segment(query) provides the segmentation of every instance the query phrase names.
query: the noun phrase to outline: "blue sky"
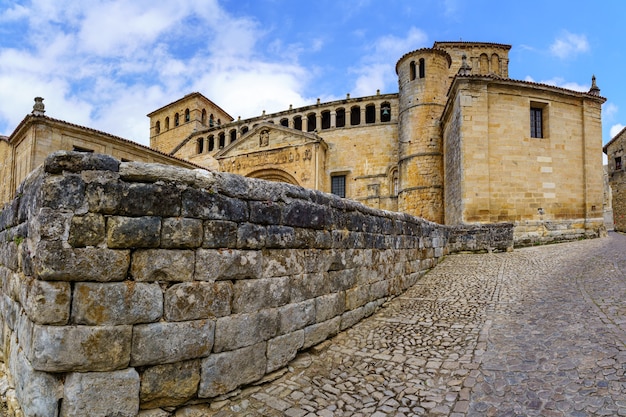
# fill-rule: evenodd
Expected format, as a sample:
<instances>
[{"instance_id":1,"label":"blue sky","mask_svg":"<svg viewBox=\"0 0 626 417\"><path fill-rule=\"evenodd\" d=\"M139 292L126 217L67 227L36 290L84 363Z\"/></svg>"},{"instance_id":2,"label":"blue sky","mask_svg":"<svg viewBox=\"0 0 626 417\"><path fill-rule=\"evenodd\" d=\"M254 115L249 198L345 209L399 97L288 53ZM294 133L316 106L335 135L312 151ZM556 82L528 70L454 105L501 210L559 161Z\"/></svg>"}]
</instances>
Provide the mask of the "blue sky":
<instances>
[{"instance_id":1,"label":"blue sky","mask_svg":"<svg viewBox=\"0 0 626 417\"><path fill-rule=\"evenodd\" d=\"M0 0L0 135L9 135L32 108L34 96L45 97L46 115L104 131L147 145L149 132L148 113L191 92L199 91L234 116L248 117L314 103L318 97L324 101L375 94L378 88L384 93L398 92L395 63L406 52L432 45L434 41L475 41L511 44L509 72L511 78L557 85L575 90L588 91L593 73L606 101L603 107L603 140L604 144L626 124L626 98L622 86L626 63L623 28L626 3L620 0L599 2L550 0L521 2L440 0L306 0L123 0L107 1L85 0L42 0L22 1Z\"/></svg>"}]
</instances>

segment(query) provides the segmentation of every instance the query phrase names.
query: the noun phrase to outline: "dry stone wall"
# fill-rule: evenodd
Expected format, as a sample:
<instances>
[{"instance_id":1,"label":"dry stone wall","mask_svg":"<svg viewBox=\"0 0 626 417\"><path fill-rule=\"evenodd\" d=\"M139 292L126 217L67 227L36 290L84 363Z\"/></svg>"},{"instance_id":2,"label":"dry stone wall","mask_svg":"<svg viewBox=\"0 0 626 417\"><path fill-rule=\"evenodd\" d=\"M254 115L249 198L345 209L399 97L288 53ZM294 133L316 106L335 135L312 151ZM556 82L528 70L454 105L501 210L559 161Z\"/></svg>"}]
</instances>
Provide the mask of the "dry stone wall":
<instances>
[{"instance_id":1,"label":"dry stone wall","mask_svg":"<svg viewBox=\"0 0 626 417\"><path fill-rule=\"evenodd\" d=\"M122 163L108 156L58 151L24 181L13 201L0 212L0 311L2 319L2 352L23 416L134 416L217 398L285 366L299 351L315 345L371 315L383 302L407 289L447 253L452 229L399 213L379 211L334 196L281 183L273 183L222 173L175 168L156 164ZM512 225L495 234L486 226L464 240L454 236L455 250L506 249L512 246Z\"/></svg>"}]
</instances>

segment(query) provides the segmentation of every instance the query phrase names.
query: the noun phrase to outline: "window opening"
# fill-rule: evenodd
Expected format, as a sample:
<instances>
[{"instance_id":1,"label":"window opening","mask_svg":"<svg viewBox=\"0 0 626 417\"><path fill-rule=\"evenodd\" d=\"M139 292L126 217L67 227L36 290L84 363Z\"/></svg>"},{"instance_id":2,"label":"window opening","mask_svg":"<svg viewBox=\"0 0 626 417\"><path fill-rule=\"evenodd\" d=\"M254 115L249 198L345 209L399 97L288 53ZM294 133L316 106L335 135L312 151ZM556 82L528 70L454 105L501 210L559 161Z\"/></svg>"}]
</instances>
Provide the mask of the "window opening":
<instances>
[{"instance_id":1,"label":"window opening","mask_svg":"<svg viewBox=\"0 0 626 417\"><path fill-rule=\"evenodd\" d=\"M214 137L212 134L208 139L208 150L209 152L213 151L215 147L215 142Z\"/></svg>"},{"instance_id":2,"label":"window opening","mask_svg":"<svg viewBox=\"0 0 626 417\"><path fill-rule=\"evenodd\" d=\"M351 125L359 125L361 121L360 120L360 107L358 106L356 106L351 108Z\"/></svg>"},{"instance_id":3,"label":"window opening","mask_svg":"<svg viewBox=\"0 0 626 417\"><path fill-rule=\"evenodd\" d=\"M530 112L530 122L531 138L543 138L543 113L541 108L531 107Z\"/></svg>"},{"instance_id":4,"label":"window opening","mask_svg":"<svg viewBox=\"0 0 626 417\"><path fill-rule=\"evenodd\" d=\"M202 154L204 150L204 137L203 139L202 137L197 139L197 154Z\"/></svg>"},{"instance_id":5,"label":"window opening","mask_svg":"<svg viewBox=\"0 0 626 417\"><path fill-rule=\"evenodd\" d=\"M416 66L415 61L411 61L410 64L410 79L411 81L416 79Z\"/></svg>"},{"instance_id":6,"label":"window opening","mask_svg":"<svg viewBox=\"0 0 626 417\"><path fill-rule=\"evenodd\" d=\"M620 157L615 157L615 170L622 170L622 158Z\"/></svg>"},{"instance_id":7,"label":"window opening","mask_svg":"<svg viewBox=\"0 0 626 417\"><path fill-rule=\"evenodd\" d=\"M169 117L166 117L165 120L165 129L168 130L169 130L170 121Z\"/></svg>"},{"instance_id":8,"label":"window opening","mask_svg":"<svg viewBox=\"0 0 626 417\"><path fill-rule=\"evenodd\" d=\"M205 125L206 123L206 118L207 112L206 114L206 109L203 109L201 115L201 124Z\"/></svg>"},{"instance_id":9,"label":"window opening","mask_svg":"<svg viewBox=\"0 0 626 417\"><path fill-rule=\"evenodd\" d=\"M321 114L321 128L322 130L327 129L329 129L331 124L331 116L330 111L323 111Z\"/></svg>"},{"instance_id":10,"label":"window opening","mask_svg":"<svg viewBox=\"0 0 626 417\"><path fill-rule=\"evenodd\" d=\"M302 130L302 120L301 116L295 116L293 120L294 120L294 129L298 130Z\"/></svg>"},{"instance_id":11,"label":"window opening","mask_svg":"<svg viewBox=\"0 0 626 417\"><path fill-rule=\"evenodd\" d=\"M235 142L237 138L236 131L237 130L233 129L230 132L230 143L231 143Z\"/></svg>"},{"instance_id":12,"label":"window opening","mask_svg":"<svg viewBox=\"0 0 626 417\"><path fill-rule=\"evenodd\" d=\"M335 176L331 176L331 193L339 196L345 199L346 193L345 185L346 181L346 176L344 175L337 175Z\"/></svg>"},{"instance_id":13,"label":"window opening","mask_svg":"<svg viewBox=\"0 0 626 417\"><path fill-rule=\"evenodd\" d=\"M315 131L316 129L316 114L312 113L307 116L307 131L310 132Z\"/></svg>"},{"instance_id":14,"label":"window opening","mask_svg":"<svg viewBox=\"0 0 626 417\"><path fill-rule=\"evenodd\" d=\"M77 146L73 146L73 151L77 152L88 153L94 153L94 150Z\"/></svg>"},{"instance_id":15,"label":"window opening","mask_svg":"<svg viewBox=\"0 0 626 417\"><path fill-rule=\"evenodd\" d=\"M241 128L241 133L242 135L248 132L249 130L248 126L245 126Z\"/></svg>"},{"instance_id":16,"label":"window opening","mask_svg":"<svg viewBox=\"0 0 626 417\"><path fill-rule=\"evenodd\" d=\"M185 122L189 122L190 120L190 111L191 110L187 109L185 111Z\"/></svg>"},{"instance_id":17,"label":"window opening","mask_svg":"<svg viewBox=\"0 0 626 417\"><path fill-rule=\"evenodd\" d=\"M175 126L179 126L179 114L177 113L175 113L174 118L174 124Z\"/></svg>"},{"instance_id":18,"label":"window opening","mask_svg":"<svg viewBox=\"0 0 626 417\"><path fill-rule=\"evenodd\" d=\"M386 102L381 105L380 114L380 118L381 122L389 122L391 119L391 108L389 103Z\"/></svg>"},{"instance_id":19,"label":"window opening","mask_svg":"<svg viewBox=\"0 0 626 417\"><path fill-rule=\"evenodd\" d=\"M280 125L286 127L288 127L288 119L286 118L284 118L280 120Z\"/></svg>"},{"instance_id":20,"label":"window opening","mask_svg":"<svg viewBox=\"0 0 626 417\"><path fill-rule=\"evenodd\" d=\"M209 127L213 127L214 125L214 118L213 114L210 114L209 119Z\"/></svg>"},{"instance_id":21,"label":"window opening","mask_svg":"<svg viewBox=\"0 0 626 417\"><path fill-rule=\"evenodd\" d=\"M345 109L341 108L336 110L336 127L344 127L345 125Z\"/></svg>"},{"instance_id":22,"label":"window opening","mask_svg":"<svg viewBox=\"0 0 626 417\"><path fill-rule=\"evenodd\" d=\"M220 132L218 138L219 136L219 147L220 149L224 148L225 144L225 134L224 132Z\"/></svg>"},{"instance_id":23,"label":"window opening","mask_svg":"<svg viewBox=\"0 0 626 417\"><path fill-rule=\"evenodd\" d=\"M155 128L156 134L159 134L160 132L160 121L157 121L156 124Z\"/></svg>"},{"instance_id":24,"label":"window opening","mask_svg":"<svg viewBox=\"0 0 626 417\"><path fill-rule=\"evenodd\" d=\"M419 78L424 78L425 76L425 62L424 58L420 58L419 63Z\"/></svg>"},{"instance_id":25,"label":"window opening","mask_svg":"<svg viewBox=\"0 0 626 417\"><path fill-rule=\"evenodd\" d=\"M372 105L367 105L365 109L365 120L366 124L376 123L375 122L375 116L376 112L375 105L371 104Z\"/></svg>"}]
</instances>

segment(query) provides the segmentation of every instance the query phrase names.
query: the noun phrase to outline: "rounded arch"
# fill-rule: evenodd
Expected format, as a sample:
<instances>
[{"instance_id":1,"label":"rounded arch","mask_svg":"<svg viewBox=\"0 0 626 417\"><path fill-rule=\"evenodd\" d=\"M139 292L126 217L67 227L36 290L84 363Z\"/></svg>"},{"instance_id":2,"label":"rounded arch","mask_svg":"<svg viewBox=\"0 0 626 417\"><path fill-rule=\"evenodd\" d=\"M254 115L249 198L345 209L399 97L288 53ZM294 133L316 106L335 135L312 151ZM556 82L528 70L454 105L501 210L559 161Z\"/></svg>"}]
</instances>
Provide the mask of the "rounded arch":
<instances>
[{"instance_id":1,"label":"rounded arch","mask_svg":"<svg viewBox=\"0 0 626 417\"><path fill-rule=\"evenodd\" d=\"M281 182L288 183L294 185L300 185L296 179L290 174L285 171L277 169L259 169L261 170L254 171L245 176L247 177L260 179L277 182Z\"/></svg>"}]
</instances>

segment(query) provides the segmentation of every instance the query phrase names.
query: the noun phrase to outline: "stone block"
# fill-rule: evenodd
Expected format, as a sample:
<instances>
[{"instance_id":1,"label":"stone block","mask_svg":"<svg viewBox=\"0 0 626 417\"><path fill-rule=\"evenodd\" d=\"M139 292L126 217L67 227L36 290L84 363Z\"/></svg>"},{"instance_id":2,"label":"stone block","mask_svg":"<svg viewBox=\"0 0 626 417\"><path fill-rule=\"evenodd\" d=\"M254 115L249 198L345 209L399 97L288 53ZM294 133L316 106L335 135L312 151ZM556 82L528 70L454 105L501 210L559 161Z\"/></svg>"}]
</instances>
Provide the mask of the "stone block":
<instances>
[{"instance_id":1,"label":"stone block","mask_svg":"<svg viewBox=\"0 0 626 417\"><path fill-rule=\"evenodd\" d=\"M225 394L235 389L239 386L253 382L259 379L264 375L266 368L266 343L265 342L229 352L212 354L207 358L202 361L201 381L198 392L199 398L210 398Z\"/></svg>"},{"instance_id":2,"label":"stone block","mask_svg":"<svg viewBox=\"0 0 626 417\"><path fill-rule=\"evenodd\" d=\"M240 280L235 282L233 286L233 292L234 296L232 305L233 313L249 313L259 311L259 310L281 306L289 302L290 298L289 281L289 277L278 277L274 278Z\"/></svg>"},{"instance_id":3,"label":"stone block","mask_svg":"<svg viewBox=\"0 0 626 417\"><path fill-rule=\"evenodd\" d=\"M313 273L311 274L304 274L292 276L290 279L290 299L292 303L310 299L326 294L330 292L330 285L327 273Z\"/></svg>"},{"instance_id":4,"label":"stone block","mask_svg":"<svg viewBox=\"0 0 626 417\"><path fill-rule=\"evenodd\" d=\"M344 312L341 317L340 330L343 331L351 327L360 321L365 317L365 306L359 307L349 311Z\"/></svg>"},{"instance_id":5,"label":"stone block","mask_svg":"<svg viewBox=\"0 0 626 417\"><path fill-rule=\"evenodd\" d=\"M162 220L161 239L161 248L171 248L190 249L200 247L203 241L203 228L202 221L197 219L179 218L165 218Z\"/></svg>"},{"instance_id":6,"label":"stone block","mask_svg":"<svg viewBox=\"0 0 626 417\"><path fill-rule=\"evenodd\" d=\"M216 354L225 351L230 351L269 340L277 334L279 322L278 321L278 313L276 309L268 309L253 313L233 315L217 319L215 331L215 344L213 349Z\"/></svg>"},{"instance_id":7,"label":"stone block","mask_svg":"<svg viewBox=\"0 0 626 417\"><path fill-rule=\"evenodd\" d=\"M218 280L247 279L258 278L262 276L263 256L260 251L247 251L228 249L217 250L213 249L200 249L196 251L195 280L212 282Z\"/></svg>"},{"instance_id":8,"label":"stone block","mask_svg":"<svg viewBox=\"0 0 626 417\"><path fill-rule=\"evenodd\" d=\"M151 216L135 217L128 217L114 216L107 219L107 246L110 248L154 248L159 247L160 243L161 225L161 218Z\"/></svg>"},{"instance_id":9,"label":"stone block","mask_svg":"<svg viewBox=\"0 0 626 417\"><path fill-rule=\"evenodd\" d=\"M15 336L10 337L10 349L5 353L8 357L8 369L13 379L13 383L15 390L21 409L25 416L56 416L58 409L58 400L61 395L62 387L62 383L57 376L44 372L34 370L24 355L17 342Z\"/></svg>"},{"instance_id":10,"label":"stone block","mask_svg":"<svg viewBox=\"0 0 626 417\"><path fill-rule=\"evenodd\" d=\"M136 366L153 365L177 362L209 356L214 343L215 321L211 320L197 320L174 323L163 322L139 325L134 326L133 333L130 366Z\"/></svg>"},{"instance_id":11,"label":"stone block","mask_svg":"<svg viewBox=\"0 0 626 417\"><path fill-rule=\"evenodd\" d=\"M72 301L72 318L74 323L90 325L121 325L153 322L161 318L163 311L163 298L161 289L158 284L149 284L132 281L111 283L101 283L83 282L75 284Z\"/></svg>"},{"instance_id":12,"label":"stone block","mask_svg":"<svg viewBox=\"0 0 626 417\"><path fill-rule=\"evenodd\" d=\"M45 280L76 281L97 281L102 282L125 280L130 262L130 252L126 250L115 250L104 248L64 248L61 241L39 241L33 254L33 266L35 275L39 278Z\"/></svg>"},{"instance_id":13,"label":"stone block","mask_svg":"<svg viewBox=\"0 0 626 417\"><path fill-rule=\"evenodd\" d=\"M152 183L162 181L165 179L172 182L181 183L188 185L193 185L196 181L196 171L191 169L176 167L169 165L155 163L133 162L122 162L119 166L119 173L122 180L131 182ZM208 171L206 175L212 175Z\"/></svg>"},{"instance_id":14,"label":"stone block","mask_svg":"<svg viewBox=\"0 0 626 417\"><path fill-rule=\"evenodd\" d=\"M272 201L249 201L250 215L250 221L253 223L265 225L278 225L282 224L282 217L283 203Z\"/></svg>"},{"instance_id":15,"label":"stone block","mask_svg":"<svg viewBox=\"0 0 626 417\"><path fill-rule=\"evenodd\" d=\"M295 227L317 229L328 229L331 225L332 216L330 211L327 207L306 201L299 200L295 200L285 206L283 213L283 221L285 225Z\"/></svg>"},{"instance_id":16,"label":"stone block","mask_svg":"<svg viewBox=\"0 0 626 417\"><path fill-rule=\"evenodd\" d=\"M342 292L328 294L315 298L316 322L319 323L323 322L340 315L345 311L345 292L341 291Z\"/></svg>"},{"instance_id":17,"label":"stone block","mask_svg":"<svg viewBox=\"0 0 626 417\"><path fill-rule=\"evenodd\" d=\"M44 171L53 174L60 174L65 171L74 173L86 170L109 171L118 171L120 162L111 156L94 153L90 153L70 151L57 151L47 156L43 163Z\"/></svg>"},{"instance_id":18,"label":"stone block","mask_svg":"<svg viewBox=\"0 0 626 417\"><path fill-rule=\"evenodd\" d=\"M369 294L369 300L367 301L372 301L385 298L392 294L394 294L398 291L394 291L392 286L390 284L390 280L384 280L375 282L370 285Z\"/></svg>"},{"instance_id":19,"label":"stone block","mask_svg":"<svg viewBox=\"0 0 626 417\"><path fill-rule=\"evenodd\" d=\"M248 220L249 216L249 209L246 201L240 199L228 197L210 190L189 188L182 193L182 216L207 220L225 220L237 222L244 222Z\"/></svg>"},{"instance_id":20,"label":"stone block","mask_svg":"<svg viewBox=\"0 0 626 417\"><path fill-rule=\"evenodd\" d=\"M305 349L318 344L327 339L335 335L339 332L341 320L341 317L335 317L335 318L309 326L304 329L304 343L302 348Z\"/></svg>"},{"instance_id":21,"label":"stone block","mask_svg":"<svg viewBox=\"0 0 626 417\"><path fill-rule=\"evenodd\" d=\"M136 417L139 411L139 397L140 381L136 370L131 368L112 372L103 372L71 373L66 376L64 387L64 398L60 412L60 417L86 416L93 417Z\"/></svg>"},{"instance_id":22,"label":"stone block","mask_svg":"<svg viewBox=\"0 0 626 417\"><path fill-rule=\"evenodd\" d=\"M346 269L335 271L329 271L328 274L330 289L331 292L335 292L344 291L349 289L355 286L357 280L356 275L357 269L351 268L353 269Z\"/></svg>"},{"instance_id":23,"label":"stone block","mask_svg":"<svg viewBox=\"0 0 626 417\"><path fill-rule=\"evenodd\" d=\"M5 240L0 242L0 264L8 268L13 271L17 271L19 267L19 260L18 245L15 243L20 239L11 238L7 235L5 235ZM8 237L11 241L5 241Z\"/></svg>"},{"instance_id":24,"label":"stone block","mask_svg":"<svg viewBox=\"0 0 626 417\"><path fill-rule=\"evenodd\" d=\"M217 220L204 221L204 235L202 247L207 248L235 248L237 244L237 232L238 226L236 222Z\"/></svg>"},{"instance_id":25,"label":"stone block","mask_svg":"<svg viewBox=\"0 0 626 417\"><path fill-rule=\"evenodd\" d=\"M356 308L360 307L366 304L369 300L369 285L360 285L346 291L346 310L352 310Z\"/></svg>"},{"instance_id":26,"label":"stone block","mask_svg":"<svg viewBox=\"0 0 626 417\"><path fill-rule=\"evenodd\" d=\"M285 334L272 339L267 342L267 358L266 373L272 372L287 365L291 360L295 358L298 351L304 345L304 330L299 330L292 333Z\"/></svg>"},{"instance_id":27,"label":"stone block","mask_svg":"<svg viewBox=\"0 0 626 417\"><path fill-rule=\"evenodd\" d=\"M269 249L280 248L293 248L296 242L295 231L292 227L287 226L273 225L268 225L267 228L267 234L265 248Z\"/></svg>"},{"instance_id":28,"label":"stone block","mask_svg":"<svg viewBox=\"0 0 626 417\"><path fill-rule=\"evenodd\" d=\"M244 223L239 225L237 232L237 248L242 249L261 249L265 247L267 238L267 229L263 226L250 223Z\"/></svg>"},{"instance_id":29,"label":"stone block","mask_svg":"<svg viewBox=\"0 0 626 417\"><path fill-rule=\"evenodd\" d=\"M29 277L23 277L21 281L21 290L20 299L23 307L30 320L38 324L47 324L62 325L67 323L69 319L71 298L71 285L67 282L53 282L36 280Z\"/></svg>"},{"instance_id":30,"label":"stone block","mask_svg":"<svg viewBox=\"0 0 626 417\"><path fill-rule=\"evenodd\" d=\"M68 242L71 246L76 247L97 246L104 242L106 234L105 233L105 220L103 215L91 213L88 213L82 216L72 216L69 232Z\"/></svg>"},{"instance_id":31,"label":"stone block","mask_svg":"<svg viewBox=\"0 0 626 417\"><path fill-rule=\"evenodd\" d=\"M128 366L131 346L132 326L55 326L33 325L32 350L28 358L35 369L50 372L74 372L109 371L123 368Z\"/></svg>"},{"instance_id":32,"label":"stone block","mask_svg":"<svg viewBox=\"0 0 626 417\"><path fill-rule=\"evenodd\" d=\"M62 240L67 237L70 223L73 213L69 211L61 211L45 207L41 208L36 216L32 217L28 224L28 233L30 237L36 240L44 239L49 240Z\"/></svg>"},{"instance_id":33,"label":"stone block","mask_svg":"<svg viewBox=\"0 0 626 417\"><path fill-rule=\"evenodd\" d=\"M268 277L289 276L304 273L304 260L300 252L295 249L272 249L264 252L263 263L263 277Z\"/></svg>"},{"instance_id":34,"label":"stone block","mask_svg":"<svg viewBox=\"0 0 626 417\"><path fill-rule=\"evenodd\" d=\"M315 323L316 314L315 303L315 299L311 299L301 302L288 304L282 307L278 308L279 330L279 334L284 334L293 332L302 329L307 326Z\"/></svg>"},{"instance_id":35,"label":"stone block","mask_svg":"<svg viewBox=\"0 0 626 417\"><path fill-rule=\"evenodd\" d=\"M75 211L87 211L85 196L85 184L80 175L74 174L68 174L61 176L50 176L45 178L39 192L39 197L37 201L42 207L46 207L57 210L61 209Z\"/></svg>"},{"instance_id":36,"label":"stone block","mask_svg":"<svg viewBox=\"0 0 626 417\"><path fill-rule=\"evenodd\" d=\"M233 291L231 282L226 281L217 283L207 282L193 282L176 284L166 290L164 303L165 305L165 319L168 321L184 321L226 316L231 314L231 302Z\"/></svg>"},{"instance_id":37,"label":"stone block","mask_svg":"<svg viewBox=\"0 0 626 417\"><path fill-rule=\"evenodd\" d=\"M198 385L200 381L200 360L194 360L145 368L141 375L140 398L140 407L145 409L161 407L172 407L180 405L194 397L198 389Z\"/></svg>"},{"instance_id":38,"label":"stone block","mask_svg":"<svg viewBox=\"0 0 626 417\"><path fill-rule=\"evenodd\" d=\"M195 253L190 250L145 249L135 251L132 256L132 260L130 269L130 273L134 280L142 282L185 282L193 280Z\"/></svg>"}]
</instances>

